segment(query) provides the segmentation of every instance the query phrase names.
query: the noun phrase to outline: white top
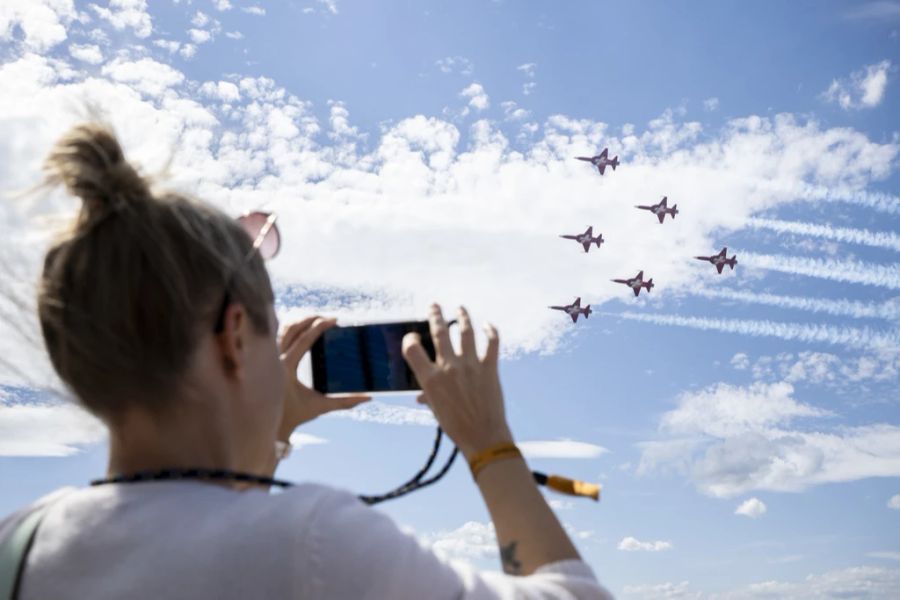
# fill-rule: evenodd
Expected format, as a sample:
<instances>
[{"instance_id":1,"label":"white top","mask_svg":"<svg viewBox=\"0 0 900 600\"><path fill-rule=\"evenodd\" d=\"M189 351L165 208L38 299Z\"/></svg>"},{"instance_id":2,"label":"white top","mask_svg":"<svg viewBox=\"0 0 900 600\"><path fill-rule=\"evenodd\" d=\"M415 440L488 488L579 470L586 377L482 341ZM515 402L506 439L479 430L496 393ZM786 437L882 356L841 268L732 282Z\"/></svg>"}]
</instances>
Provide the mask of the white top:
<instances>
[{"instance_id":1,"label":"white top","mask_svg":"<svg viewBox=\"0 0 900 600\"><path fill-rule=\"evenodd\" d=\"M199 481L161 481L109 485L56 492L0 522L0 540L5 539L22 517L39 504L53 501L41 524L27 562L20 596L21 600L68 598L226 599L275 598L340 599L508 598L605 599L612 598L597 582L588 564L573 559L543 566L530 576L511 576L498 572L478 571L456 562L447 563L397 527L388 516L367 506L350 493L315 484L301 484L276 494L255 490L239 492Z\"/></svg>"}]
</instances>

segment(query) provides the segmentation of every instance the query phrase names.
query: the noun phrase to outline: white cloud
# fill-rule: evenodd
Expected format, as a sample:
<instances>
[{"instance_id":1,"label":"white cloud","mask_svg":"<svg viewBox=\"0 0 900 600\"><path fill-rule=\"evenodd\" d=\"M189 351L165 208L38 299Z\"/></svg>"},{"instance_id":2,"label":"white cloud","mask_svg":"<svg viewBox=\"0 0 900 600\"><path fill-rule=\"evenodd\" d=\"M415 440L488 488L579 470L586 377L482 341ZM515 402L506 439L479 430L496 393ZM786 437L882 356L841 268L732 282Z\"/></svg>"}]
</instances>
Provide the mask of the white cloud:
<instances>
[{"instance_id":1,"label":"white cloud","mask_svg":"<svg viewBox=\"0 0 900 600\"><path fill-rule=\"evenodd\" d=\"M208 42L212 38L212 34L206 30L195 29L193 28L188 31L188 33L191 39L195 44L202 44Z\"/></svg>"},{"instance_id":2,"label":"white cloud","mask_svg":"<svg viewBox=\"0 0 900 600\"><path fill-rule=\"evenodd\" d=\"M79 17L72 0L4 0L0 5L0 41L10 41L15 39L16 29L21 30L24 48L38 52L44 52L67 39L66 27Z\"/></svg>"},{"instance_id":3,"label":"white cloud","mask_svg":"<svg viewBox=\"0 0 900 600\"><path fill-rule=\"evenodd\" d=\"M437 423L429 409L419 409L372 400L349 410L339 411L327 414L325 418L338 418L389 425L410 425L435 427Z\"/></svg>"},{"instance_id":4,"label":"white cloud","mask_svg":"<svg viewBox=\"0 0 900 600\"><path fill-rule=\"evenodd\" d=\"M161 48L172 54L176 53L187 59L192 57L196 54L197 46L189 43L182 43L177 41L158 39L153 41L153 45Z\"/></svg>"},{"instance_id":5,"label":"white cloud","mask_svg":"<svg viewBox=\"0 0 900 600\"><path fill-rule=\"evenodd\" d=\"M741 515L753 518L758 518L767 512L767 507L763 502L756 498L750 498L738 506L735 511L735 515Z\"/></svg>"},{"instance_id":6,"label":"white cloud","mask_svg":"<svg viewBox=\"0 0 900 600\"><path fill-rule=\"evenodd\" d=\"M522 93L527 96L533 93L538 83L531 81L533 82L527 82L523 84Z\"/></svg>"},{"instance_id":7,"label":"white cloud","mask_svg":"<svg viewBox=\"0 0 900 600\"><path fill-rule=\"evenodd\" d=\"M898 494L893 496L888 500L887 505L888 508L896 510L900 510L900 494Z\"/></svg>"},{"instance_id":8,"label":"white cloud","mask_svg":"<svg viewBox=\"0 0 900 600\"><path fill-rule=\"evenodd\" d=\"M869 65L858 71L852 72L849 79L833 80L830 86L823 94L825 100L836 103L845 110L853 109L872 108L878 106L883 100L888 81L888 76L893 70L891 61L884 60L873 65Z\"/></svg>"},{"instance_id":9,"label":"white cloud","mask_svg":"<svg viewBox=\"0 0 900 600\"><path fill-rule=\"evenodd\" d=\"M679 583L668 582L657 584L651 584L629 585L624 586L622 597L628 600L657 600L664 599L671 600L694 599L699 600L703 597L699 592L689 590L690 586L689 581L683 581Z\"/></svg>"},{"instance_id":10,"label":"white cloud","mask_svg":"<svg viewBox=\"0 0 900 600\"><path fill-rule=\"evenodd\" d=\"M267 13L265 9L256 5L246 7L242 7L241 10L246 13L257 16L263 16Z\"/></svg>"},{"instance_id":11,"label":"white cloud","mask_svg":"<svg viewBox=\"0 0 900 600\"><path fill-rule=\"evenodd\" d=\"M825 386L858 394L860 389L860 383L891 383L897 380L900 370L900 348L886 348L880 351L874 350L855 356L844 354L840 356L830 353L811 351L803 351L796 353L780 353L774 356L762 355L752 363L747 357L745 367L749 369L756 380L783 381Z\"/></svg>"},{"instance_id":12,"label":"white cloud","mask_svg":"<svg viewBox=\"0 0 900 600\"><path fill-rule=\"evenodd\" d=\"M329 440L314 435L295 431L295 432L291 434L289 441L295 450L306 446L327 444Z\"/></svg>"},{"instance_id":13,"label":"white cloud","mask_svg":"<svg viewBox=\"0 0 900 600\"><path fill-rule=\"evenodd\" d=\"M889 560L900 561L900 552L894 551L876 551L874 552L868 552L867 556L875 558L884 559Z\"/></svg>"},{"instance_id":14,"label":"white cloud","mask_svg":"<svg viewBox=\"0 0 900 600\"><path fill-rule=\"evenodd\" d=\"M24 403L0 399L0 456L67 456L75 453L85 446L102 441L105 437L105 429L99 421L78 407L70 404Z\"/></svg>"},{"instance_id":15,"label":"white cloud","mask_svg":"<svg viewBox=\"0 0 900 600\"><path fill-rule=\"evenodd\" d=\"M149 13L146 0L109 0L109 7L102 7L96 4L91 4L90 8L101 18L107 21L117 30L132 29L137 37L146 38L153 32L152 19Z\"/></svg>"},{"instance_id":16,"label":"white cloud","mask_svg":"<svg viewBox=\"0 0 900 600\"><path fill-rule=\"evenodd\" d=\"M708 112L716 111L719 106L719 99L716 97L710 97L703 101L703 105L704 109Z\"/></svg>"},{"instance_id":17,"label":"white cloud","mask_svg":"<svg viewBox=\"0 0 900 600\"><path fill-rule=\"evenodd\" d=\"M191 24L197 27L203 27L210 23L210 17L206 14L201 11L197 11L191 20Z\"/></svg>"},{"instance_id":18,"label":"white cloud","mask_svg":"<svg viewBox=\"0 0 900 600\"><path fill-rule=\"evenodd\" d=\"M232 32L225 32L225 36L231 39L235 40L239 40L244 38L244 35L239 31L234 31Z\"/></svg>"},{"instance_id":19,"label":"white cloud","mask_svg":"<svg viewBox=\"0 0 900 600\"><path fill-rule=\"evenodd\" d=\"M460 96L469 99L468 106L476 110L481 111L489 107L489 98L481 84L477 83L472 83L460 92Z\"/></svg>"},{"instance_id":20,"label":"white cloud","mask_svg":"<svg viewBox=\"0 0 900 600\"><path fill-rule=\"evenodd\" d=\"M811 574L792 582L769 580L719 592L708 592L694 588L686 581L677 584L673 583L630 585L623 588L623 600L655 600L660 598L706 600L756 600L787 599L792 600L830 598L856 598L870 600L894 600L900 587L900 570L866 566L859 566L825 572L820 574Z\"/></svg>"},{"instance_id":21,"label":"white cloud","mask_svg":"<svg viewBox=\"0 0 900 600\"><path fill-rule=\"evenodd\" d=\"M754 490L801 491L815 484L850 481L871 477L900 477L900 427L881 423L857 426L834 426L831 431L817 431L809 427L792 426L795 419L828 418L829 412L795 401L791 384L781 382L774 384L755 383L745 388L721 384L697 392L681 394L676 409L664 414L661 420L662 439L641 444L642 456L637 472L643 474L658 470L670 470L687 475L703 493L718 497L730 497Z\"/></svg>"},{"instance_id":22,"label":"white cloud","mask_svg":"<svg viewBox=\"0 0 900 600\"><path fill-rule=\"evenodd\" d=\"M331 14L338 14L337 0L315 0L320 4Z\"/></svg>"},{"instance_id":23,"label":"white cloud","mask_svg":"<svg viewBox=\"0 0 900 600\"><path fill-rule=\"evenodd\" d=\"M618 550L629 551L646 551L655 552L669 550L674 546L668 541L661 541L663 540L643 542L633 537L628 536L622 539L618 545Z\"/></svg>"},{"instance_id":24,"label":"white cloud","mask_svg":"<svg viewBox=\"0 0 900 600\"><path fill-rule=\"evenodd\" d=\"M441 559L468 562L497 558L499 552L493 522L484 523L470 520L455 530L444 530L432 533L427 533L417 536L421 544L432 549Z\"/></svg>"},{"instance_id":25,"label":"white cloud","mask_svg":"<svg viewBox=\"0 0 900 600\"><path fill-rule=\"evenodd\" d=\"M518 107L516 102L512 101L505 101L500 104L503 109L505 117L508 120L516 121L525 119L529 117L531 113L528 110Z\"/></svg>"},{"instance_id":26,"label":"white cloud","mask_svg":"<svg viewBox=\"0 0 900 600\"><path fill-rule=\"evenodd\" d=\"M216 9L220 11L226 11L231 10L233 6L229 0L213 0L213 4Z\"/></svg>"},{"instance_id":27,"label":"white cloud","mask_svg":"<svg viewBox=\"0 0 900 600\"><path fill-rule=\"evenodd\" d=\"M746 370L749 366L749 356L745 353L736 353L729 362L735 369L742 370Z\"/></svg>"},{"instance_id":28,"label":"white cloud","mask_svg":"<svg viewBox=\"0 0 900 600\"><path fill-rule=\"evenodd\" d=\"M98 45L88 44L81 45L77 44L73 44L68 47L70 55L78 60L92 64L98 64L103 62L103 55Z\"/></svg>"},{"instance_id":29,"label":"white cloud","mask_svg":"<svg viewBox=\"0 0 900 600\"><path fill-rule=\"evenodd\" d=\"M557 441L521 441L516 443L526 458L569 458L578 459L595 458L607 452L606 448L593 444L568 440L559 440Z\"/></svg>"},{"instance_id":30,"label":"white cloud","mask_svg":"<svg viewBox=\"0 0 900 600\"><path fill-rule=\"evenodd\" d=\"M437 60L435 64L441 72L448 74L453 73L458 73L464 76L470 76L474 70L474 66L470 60L461 56L451 56Z\"/></svg>"},{"instance_id":31,"label":"white cloud","mask_svg":"<svg viewBox=\"0 0 900 600\"><path fill-rule=\"evenodd\" d=\"M240 91L238 86L232 82L222 81L216 82L206 82L200 86L201 93L211 98L217 99L224 103L232 103L240 100Z\"/></svg>"},{"instance_id":32,"label":"white cloud","mask_svg":"<svg viewBox=\"0 0 900 600\"><path fill-rule=\"evenodd\" d=\"M525 74L526 77L530 78L534 78L537 65L536 63L526 63L516 67L517 70Z\"/></svg>"},{"instance_id":33,"label":"white cloud","mask_svg":"<svg viewBox=\"0 0 900 600\"><path fill-rule=\"evenodd\" d=\"M788 115L733 119L717 130L704 131L698 123L680 121L675 111L617 136L605 123L556 115L528 125L533 136L519 149L490 121L475 123L463 148L461 129L446 120L416 115L385 126L367 149L346 153L346 140L328 137L350 121L333 106L325 124L315 118L312 106L266 77L235 80L241 98L226 109L219 98L208 98L178 69L159 61L115 59L99 77L66 76L63 68L47 58L25 53L0 65L0 106L5 112L2 135L18 152L0 163L3 190L30 185L39 178L39 162L51 143L75 118L64 108L87 97L108 110L131 155L160 167L174 148L174 182L234 212L267 203L293 233L292 242L269 267L278 286L305 285L318 290L342 290L361 301L335 306L321 295L291 305L296 312L337 308L341 318L361 320L375 314L388 319L416 317L435 298L449 306L466 303L476 318L497 324L505 352L554 351L574 326L545 306L563 301L554 290L574 287L595 306L623 296L619 287L596 276L597 272L615 273L652 261L660 296L694 286L696 273L682 257L685 246L710 246L720 230L740 227L747 218L822 189L839 189L859 199L871 182L889 175L898 152L896 143L876 143L848 127L827 129L815 122ZM591 270L566 259L572 248L558 244L553 232L565 232L572 222L589 223L596 210L597 193L634 205L663 185L673 198L689 197L699 218L682 221L669 235L643 239L647 222L633 211L610 214L602 225L625 239L642 239L642 244L604 247ZM605 146L618 150L629 167L603 177L570 157ZM32 225L33 216L7 202L0 207L3 222ZM72 203L60 200L47 204L48 214L71 214ZM156 39L167 52L182 52L183 46ZM873 206L894 206L894 200L870 199ZM530 300L509 304L509 296ZM38 243L26 250L39 255ZM795 339L819 340L820 334ZM523 243L509 245L510 235ZM573 200L559 204L560 194ZM678 177L688 168L692 177Z\"/></svg>"},{"instance_id":34,"label":"white cloud","mask_svg":"<svg viewBox=\"0 0 900 600\"><path fill-rule=\"evenodd\" d=\"M114 81L124 83L145 94L156 97L161 96L181 84L185 78L181 72L165 64L149 58L144 58L134 61L118 58L103 67L102 73Z\"/></svg>"},{"instance_id":35,"label":"white cloud","mask_svg":"<svg viewBox=\"0 0 900 600\"><path fill-rule=\"evenodd\" d=\"M570 510L574 509L575 505L573 501L557 499L553 498L549 498L547 501L549 506L555 510Z\"/></svg>"}]
</instances>

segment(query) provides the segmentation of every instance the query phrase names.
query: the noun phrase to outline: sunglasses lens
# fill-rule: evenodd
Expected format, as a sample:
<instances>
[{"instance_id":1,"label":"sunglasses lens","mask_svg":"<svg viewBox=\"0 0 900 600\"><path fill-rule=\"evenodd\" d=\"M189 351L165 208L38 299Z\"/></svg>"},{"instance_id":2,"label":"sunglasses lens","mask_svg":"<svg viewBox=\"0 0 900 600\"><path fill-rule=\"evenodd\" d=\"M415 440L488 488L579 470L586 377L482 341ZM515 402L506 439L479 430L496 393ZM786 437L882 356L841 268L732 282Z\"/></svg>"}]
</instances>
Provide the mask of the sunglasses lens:
<instances>
[{"instance_id":1,"label":"sunglasses lens","mask_svg":"<svg viewBox=\"0 0 900 600\"><path fill-rule=\"evenodd\" d=\"M253 212L246 215L239 217L238 221L253 241L263 259L270 259L276 255L280 247L280 234L274 222L274 215L262 212Z\"/></svg>"}]
</instances>

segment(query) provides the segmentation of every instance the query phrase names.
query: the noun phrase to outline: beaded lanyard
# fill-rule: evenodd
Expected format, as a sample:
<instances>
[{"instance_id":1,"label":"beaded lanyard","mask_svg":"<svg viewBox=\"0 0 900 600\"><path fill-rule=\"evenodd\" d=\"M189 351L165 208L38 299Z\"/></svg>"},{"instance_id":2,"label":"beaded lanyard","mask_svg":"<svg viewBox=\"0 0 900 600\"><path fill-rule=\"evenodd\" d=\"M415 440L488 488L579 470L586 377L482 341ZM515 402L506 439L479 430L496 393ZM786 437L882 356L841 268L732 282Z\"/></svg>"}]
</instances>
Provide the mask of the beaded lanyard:
<instances>
[{"instance_id":1,"label":"beaded lanyard","mask_svg":"<svg viewBox=\"0 0 900 600\"><path fill-rule=\"evenodd\" d=\"M292 487L294 483L274 478L220 469L190 468L186 469L164 469L153 471L140 471L135 473L118 475L91 481L90 486L120 483L135 483L149 481L178 480L228 481L285 488ZM422 479L434 463L438 454L443 434L442 429L438 427L431 453L425 465L407 482L385 494L371 496L367 495L358 495L359 499L367 505L373 505L388 500L397 498L437 482L447 473L457 457L458 450L455 446L448 460L439 472L429 479Z\"/></svg>"}]
</instances>

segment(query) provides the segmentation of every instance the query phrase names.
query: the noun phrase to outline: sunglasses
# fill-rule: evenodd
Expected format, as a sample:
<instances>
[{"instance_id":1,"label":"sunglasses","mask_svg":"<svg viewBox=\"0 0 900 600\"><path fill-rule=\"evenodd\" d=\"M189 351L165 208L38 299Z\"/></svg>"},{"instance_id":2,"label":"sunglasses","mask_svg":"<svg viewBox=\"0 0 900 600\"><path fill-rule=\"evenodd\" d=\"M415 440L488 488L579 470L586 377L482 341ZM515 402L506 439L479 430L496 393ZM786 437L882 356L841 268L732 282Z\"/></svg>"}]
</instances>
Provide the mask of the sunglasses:
<instances>
[{"instance_id":1,"label":"sunglasses","mask_svg":"<svg viewBox=\"0 0 900 600\"><path fill-rule=\"evenodd\" d=\"M217 335L224 330L225 313L231 302L231 296L230 289L235 273L246 265L257 251L263 259L267 260L275 256L280 248L280 234L275 222L277 217L275 214L261 211L254 211L237 218L238 222L253 242L252 247L239 265L231 273L226 284L222 303L215 322L214 331Z\"/></svg>"}]
</instances>

